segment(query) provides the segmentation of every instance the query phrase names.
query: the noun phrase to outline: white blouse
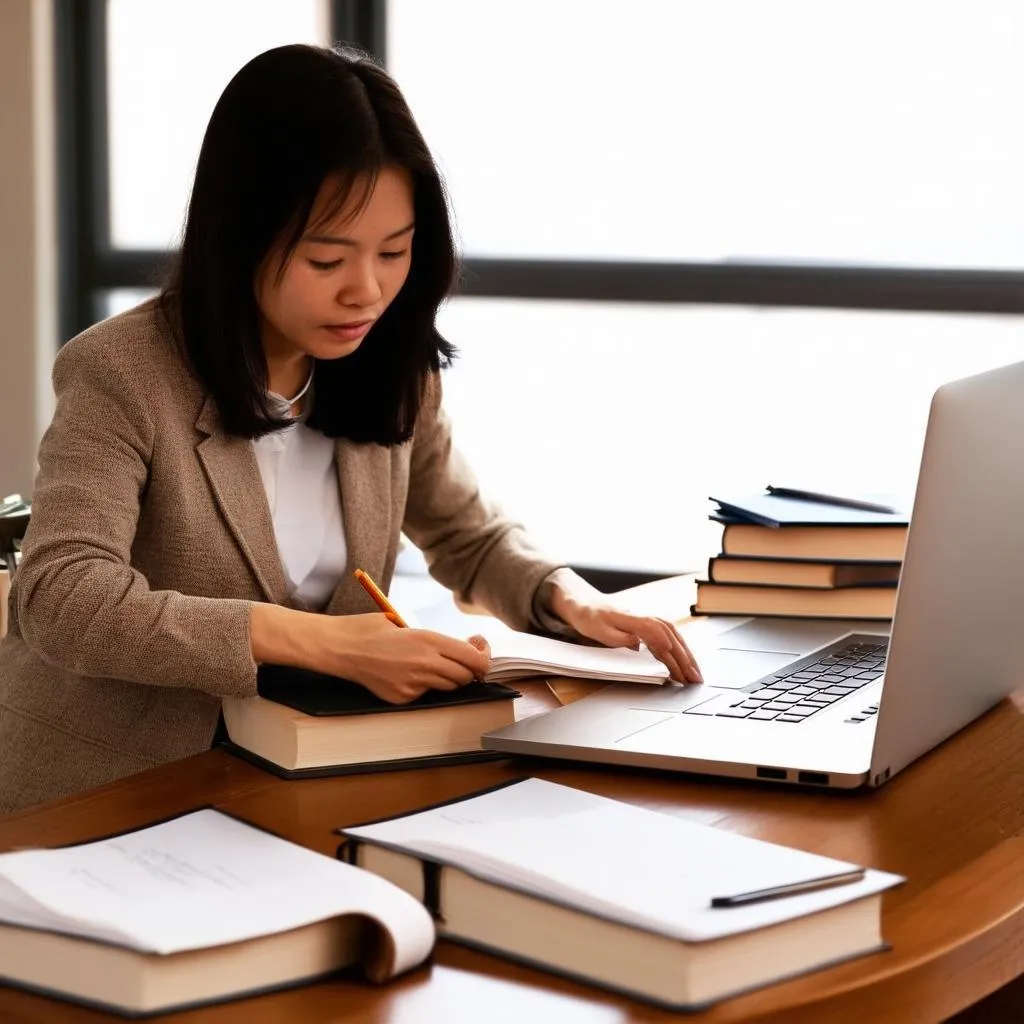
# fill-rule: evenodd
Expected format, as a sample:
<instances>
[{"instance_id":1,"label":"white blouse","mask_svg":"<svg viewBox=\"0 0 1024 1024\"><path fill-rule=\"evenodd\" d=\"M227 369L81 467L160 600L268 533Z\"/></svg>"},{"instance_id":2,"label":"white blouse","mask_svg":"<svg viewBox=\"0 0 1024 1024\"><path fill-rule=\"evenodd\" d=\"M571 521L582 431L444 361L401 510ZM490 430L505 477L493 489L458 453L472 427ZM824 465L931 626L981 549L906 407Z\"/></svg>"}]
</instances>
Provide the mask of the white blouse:
<instances>
[{"instance_id":1,"label":"white blouse","mask_svg":"<svg viewBox=\"0 0 1024 1024\"><path fill-rule=\"evenodd\" d=\"M275 411L281 416L294 419L289 426L256 439L252 443L272 518L277 544L292 596L297 596L310 610L322 611L346 570L347 552L335 456L335 441L305 425L305 415L292 417L291 406L306 394L312 383L312 372L303 389L290 400L272 392L268 393Z\"/></svg>"}]
</instances>

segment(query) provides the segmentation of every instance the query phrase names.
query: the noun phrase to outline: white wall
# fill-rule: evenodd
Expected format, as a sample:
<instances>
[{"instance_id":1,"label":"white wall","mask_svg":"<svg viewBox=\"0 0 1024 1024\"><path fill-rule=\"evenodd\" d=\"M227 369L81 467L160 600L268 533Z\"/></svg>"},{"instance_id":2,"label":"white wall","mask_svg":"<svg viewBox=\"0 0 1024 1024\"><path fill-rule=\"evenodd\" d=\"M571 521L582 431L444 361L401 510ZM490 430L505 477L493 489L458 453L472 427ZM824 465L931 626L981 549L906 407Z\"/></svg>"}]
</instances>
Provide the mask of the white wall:
<instances>
[{"instance_id":1,"label":"white wall","mask_svg":"<svg viewBox=\"0 0 1024 1024\"><path fill-rule=\"evenodd\" d=\"M17 491L27 496L31 493L38 440L52 413L49 374L57 342L56 232L55 219L53 45L52 6L49 0L1 0L0 5L0 495Z\"/></svg>"}]
</instances>

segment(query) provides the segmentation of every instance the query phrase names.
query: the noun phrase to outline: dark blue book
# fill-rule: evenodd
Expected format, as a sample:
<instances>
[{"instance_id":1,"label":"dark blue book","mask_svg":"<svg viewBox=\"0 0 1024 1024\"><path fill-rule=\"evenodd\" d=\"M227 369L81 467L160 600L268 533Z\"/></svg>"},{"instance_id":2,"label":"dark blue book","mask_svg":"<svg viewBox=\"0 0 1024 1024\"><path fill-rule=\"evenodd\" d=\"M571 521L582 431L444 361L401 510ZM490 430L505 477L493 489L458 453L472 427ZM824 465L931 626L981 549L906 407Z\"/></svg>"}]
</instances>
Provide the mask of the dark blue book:
<instances>
[{"instance_id":1,"label":"dark blue book","mask_svg":"<svg viewBox=\"0 0 1024 1024\"><path fill-rule=\"evenodd\" d=\"M894 511L889 512L837 504L823 500L792 497L776 493L765 492L730 496L711 496L723 518L729 521L746 522L773 528L788 526L866 526L908 526L910 516L893 505Z\"/></svg>"}]
</instances>

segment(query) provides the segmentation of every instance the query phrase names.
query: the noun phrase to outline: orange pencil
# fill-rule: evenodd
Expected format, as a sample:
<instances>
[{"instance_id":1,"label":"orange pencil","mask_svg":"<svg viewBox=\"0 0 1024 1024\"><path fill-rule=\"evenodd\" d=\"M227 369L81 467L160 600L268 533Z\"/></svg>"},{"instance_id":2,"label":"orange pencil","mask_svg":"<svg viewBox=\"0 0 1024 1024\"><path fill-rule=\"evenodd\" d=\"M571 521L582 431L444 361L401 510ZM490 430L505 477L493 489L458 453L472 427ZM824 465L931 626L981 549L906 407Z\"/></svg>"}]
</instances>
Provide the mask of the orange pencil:
<instances>
[{"instance_id":1,"label":"orange pencil","mask_svg":"<svg viewBox=\"0 0 1024 1024\"><path fill-rule=\"evenodd\" d=\"M383 592L366 572L357 568L354 573L357 580L389 620L399 627L407 628L407 624Z\"/></svg>"}]
</instances>

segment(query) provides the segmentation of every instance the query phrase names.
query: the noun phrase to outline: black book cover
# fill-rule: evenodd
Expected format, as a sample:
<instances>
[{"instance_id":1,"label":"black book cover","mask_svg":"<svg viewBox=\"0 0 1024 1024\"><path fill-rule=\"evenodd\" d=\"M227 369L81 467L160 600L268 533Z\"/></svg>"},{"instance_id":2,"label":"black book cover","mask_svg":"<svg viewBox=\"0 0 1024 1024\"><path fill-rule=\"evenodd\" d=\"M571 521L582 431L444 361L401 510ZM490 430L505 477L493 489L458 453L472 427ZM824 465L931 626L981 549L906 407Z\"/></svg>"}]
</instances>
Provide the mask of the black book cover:
<instances>
[{"instance_id":1,"label":"black book cover","mask_svg":"<svg viewBox=\"0 0 1024 1024\"><path fill-rule=\"evenodd\" d=\"M429 690L413 701L403 704L387 703L357 683L334 676L286 666L260 665L257 677L257 693L263 698L313 716L335 716L410 711L519 697L518 691L502 684L475 681L451 691Z\"/></svg>"}]
</instances>

